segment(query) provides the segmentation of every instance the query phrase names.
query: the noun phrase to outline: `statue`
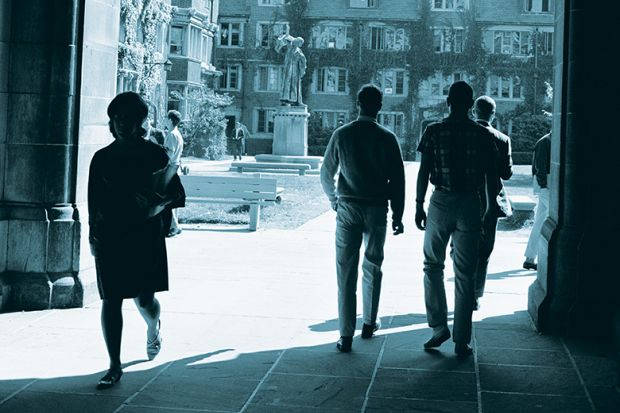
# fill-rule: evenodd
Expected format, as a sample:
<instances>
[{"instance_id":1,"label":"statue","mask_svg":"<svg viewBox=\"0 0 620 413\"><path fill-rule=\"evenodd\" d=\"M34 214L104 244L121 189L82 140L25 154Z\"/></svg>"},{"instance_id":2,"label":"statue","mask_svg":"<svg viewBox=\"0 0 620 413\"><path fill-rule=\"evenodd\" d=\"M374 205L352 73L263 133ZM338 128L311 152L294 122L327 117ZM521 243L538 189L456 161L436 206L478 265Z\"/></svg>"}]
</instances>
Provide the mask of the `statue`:
<instances>
[{"instance_id":1,"label":"statue","mask_svg":"<svg viewBox=\"0 0 620 413\"><path fill-rule=\"evenodd\" d=\"M301 50L301 46L304 44L304 39L300 37L295 37L285 34L278 37L275 47L275 50L279 53L285 48L285 54L282 86L280 100L283 105L304 106L302 99L301 80L305 74L307 65L305 56Z\"/></svg>"}]
</instances>

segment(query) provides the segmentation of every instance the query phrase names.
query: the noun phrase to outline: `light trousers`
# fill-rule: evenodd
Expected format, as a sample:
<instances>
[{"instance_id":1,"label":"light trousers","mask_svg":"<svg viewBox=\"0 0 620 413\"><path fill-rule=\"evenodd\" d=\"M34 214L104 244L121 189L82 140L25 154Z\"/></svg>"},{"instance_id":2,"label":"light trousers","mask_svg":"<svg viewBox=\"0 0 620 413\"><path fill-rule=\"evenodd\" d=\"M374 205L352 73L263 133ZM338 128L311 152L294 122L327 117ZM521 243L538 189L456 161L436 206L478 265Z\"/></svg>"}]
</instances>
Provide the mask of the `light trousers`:
<instances>
[{"instance_id":1,"label":"light trousers","mask_svg":"<svg viewBox=\"0 0 620 413\"><path fill-rule=\"evenodd\" d=\"M477 192L465 193L454 193L439 191L434 191L431 197L428 211L423 250L424 254L424 284L427 319L430 327L438 327L447 324L447 315L448 311L444 281L445 258L447 246L452 236L454 270L455 276L455 302L453 336L454 342L466 344L471 341L472 314L474 303L474 281L478 258L480 232L481 228L480 209L480 200Z\"/></svg>"},{"instance_id":2,"label":"light trousers","mask_svg":"<svg viewBox=\"0 0 620 413\"><path fill-rule=\"evenodd\" d=\"M337 209L336 248L336 261L338 292L339 329L341 336L354 336L356 321L356 314L358 270L361 245L364 241L364 256L362 264L362 275L363 322L372 326L377 318L381 288L382 274L381 266L384 258L384 246L386 237L387 217L387 206L372 206L349 202L339 201Z\"/></svg>"},{"instance_id":3,"label":"light trousers","mask_svg":"<svg viewBox=\"0 0 620 413\"><path fill-rule=\"evenodd\" d=\"M549 208L549 192L548 188L541 188L539 194L538 203L536 208L534 222L530 234L525 252L525 257L528 262L535 262L538 255L538 246L541 234L541 230L544 222L548 216Z\"/></svg>"}]
</instances>

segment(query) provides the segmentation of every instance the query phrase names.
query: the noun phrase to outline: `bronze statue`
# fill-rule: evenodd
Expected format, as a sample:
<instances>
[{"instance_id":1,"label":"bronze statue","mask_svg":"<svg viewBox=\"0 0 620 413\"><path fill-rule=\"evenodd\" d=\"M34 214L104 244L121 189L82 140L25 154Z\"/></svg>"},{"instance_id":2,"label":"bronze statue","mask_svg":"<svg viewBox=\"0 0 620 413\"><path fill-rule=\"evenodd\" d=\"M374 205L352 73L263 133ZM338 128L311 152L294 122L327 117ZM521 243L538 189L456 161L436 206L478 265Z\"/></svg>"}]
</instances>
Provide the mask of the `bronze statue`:
<instances>
[{"instance_id":1,"label":"bronze statue","mask_svg":"<svg viewBox=\"0 0 620 413\"><path fill-rule=\"evenodd\" d=\"M282 86L280 100L283 105L303 106L301 84L301 80L305 74L307 65L305 56L301 50L301 46L304 44L304 39L300 37L294 37L284 34L278 37L275 48L278 53L285 49L285 54Z\"/></svg>"}]
</instances>

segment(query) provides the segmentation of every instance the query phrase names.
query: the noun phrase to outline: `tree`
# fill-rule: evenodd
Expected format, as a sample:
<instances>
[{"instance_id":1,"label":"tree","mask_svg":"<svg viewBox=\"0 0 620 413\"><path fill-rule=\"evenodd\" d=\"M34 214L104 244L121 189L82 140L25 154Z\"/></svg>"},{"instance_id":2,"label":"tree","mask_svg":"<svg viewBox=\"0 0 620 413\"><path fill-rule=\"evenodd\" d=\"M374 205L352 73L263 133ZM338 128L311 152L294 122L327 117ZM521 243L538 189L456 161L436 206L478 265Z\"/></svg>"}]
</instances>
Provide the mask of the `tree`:
<instances>
[{"instance_id":1,"label":"tree","mask_svg":"<svg viewBox=\"0 0 620 413\"><path fill-rule=\"evenodd\" d=\"M227 94L218 94L204 85L199 91L193 93L189 98L191 105L193 108L190 120L183 122L185 141L184 154L212 160L220 159L225 155L227 142L225 134L226 121L224 113L222 109L232 104L233 98Z\"/></svg>"}]
</instances>

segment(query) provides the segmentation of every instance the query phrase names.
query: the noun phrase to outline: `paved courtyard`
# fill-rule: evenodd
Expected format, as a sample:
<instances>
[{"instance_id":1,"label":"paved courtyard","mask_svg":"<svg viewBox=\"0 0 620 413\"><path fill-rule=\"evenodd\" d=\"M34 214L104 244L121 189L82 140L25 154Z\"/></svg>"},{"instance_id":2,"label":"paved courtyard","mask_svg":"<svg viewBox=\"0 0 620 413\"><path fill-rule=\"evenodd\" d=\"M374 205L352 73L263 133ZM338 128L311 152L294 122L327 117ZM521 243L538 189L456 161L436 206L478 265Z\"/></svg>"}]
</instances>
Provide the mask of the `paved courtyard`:
<instances>
[{"instance_id":1,"label":"paved courtyard","mask_svg":"<svg viewBox=\"0 0 620 413\"><path fill-rule=\"evenodd\" d=\"M170 271L170 292L161 293L163 350L155 361L147 361L145 352L146 328L133 303L126 300L122 356L125 375L114 388L104 391L95 390L96 381L106 371L107 357L99 325L99 301L80 309L0 314L0 412L334 412L620 412L620 399L611 344L538 335L526 314L527 290L536 273L520 269L528 232L500 232L490 266L486 293L474 318L474 356L465 361L456 360L451 341L433 352L424 352L421 345L431 334L426 324L422 285L422 234L413 224L412 202L405 214L405 234L387 240L380 314L383 327L370 341L355 337L351 354L337 353L334 342L338 339L334 245L335 214L330 211L296 229L247 231L245 226L202 226L200 230L188 228L179 236L168 240ZM453 304L453 274L448 261L446 277L449 303ZM414 195L415 169L408 167L408 200Z\"/></svg>"}]
</instances>

